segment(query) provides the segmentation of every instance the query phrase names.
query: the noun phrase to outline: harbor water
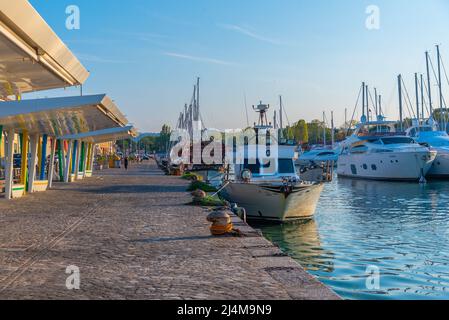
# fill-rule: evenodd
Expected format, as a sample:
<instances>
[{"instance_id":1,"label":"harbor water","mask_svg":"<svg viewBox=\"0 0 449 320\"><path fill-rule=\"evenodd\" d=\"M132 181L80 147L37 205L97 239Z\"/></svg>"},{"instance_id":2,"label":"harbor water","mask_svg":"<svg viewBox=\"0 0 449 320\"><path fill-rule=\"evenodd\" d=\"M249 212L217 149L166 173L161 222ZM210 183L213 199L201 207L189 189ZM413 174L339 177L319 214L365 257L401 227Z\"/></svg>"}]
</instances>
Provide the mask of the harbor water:
<instances>
[{"instance_id":1,"label":"harbor water","mask_svg":"<svg viewBox=\"0 0 449 320\"><path fill-rule=\"evenodd\" d=\"M415 183L384 182L344 179L335 179L332 183L327 185L322 195L315 218L307 222L281 225L257 225L267 238L277 244L314 275L345 299L449 299L449 183L442 181L429 182L426 186Z\"/></svg>"}]
</instances>

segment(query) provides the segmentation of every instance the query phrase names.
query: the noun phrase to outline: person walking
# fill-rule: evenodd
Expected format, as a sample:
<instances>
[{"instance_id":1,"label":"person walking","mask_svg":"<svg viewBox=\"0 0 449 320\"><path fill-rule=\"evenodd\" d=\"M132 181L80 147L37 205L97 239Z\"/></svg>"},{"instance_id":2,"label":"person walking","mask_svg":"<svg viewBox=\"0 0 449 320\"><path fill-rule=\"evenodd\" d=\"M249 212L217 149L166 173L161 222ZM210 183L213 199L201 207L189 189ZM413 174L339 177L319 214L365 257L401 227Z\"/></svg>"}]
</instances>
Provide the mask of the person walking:
<instances>
[{"instance_id":1,"label":"person walking","mask_svg":"<svg viewBox=\"0 0 449 320\"><path fill-rule=\"evenodd\" d=\"M125 157L124 162L125 171L126 170L128 170L129 162L129 161L128 157Z\"/></svg>"}]
</instances>

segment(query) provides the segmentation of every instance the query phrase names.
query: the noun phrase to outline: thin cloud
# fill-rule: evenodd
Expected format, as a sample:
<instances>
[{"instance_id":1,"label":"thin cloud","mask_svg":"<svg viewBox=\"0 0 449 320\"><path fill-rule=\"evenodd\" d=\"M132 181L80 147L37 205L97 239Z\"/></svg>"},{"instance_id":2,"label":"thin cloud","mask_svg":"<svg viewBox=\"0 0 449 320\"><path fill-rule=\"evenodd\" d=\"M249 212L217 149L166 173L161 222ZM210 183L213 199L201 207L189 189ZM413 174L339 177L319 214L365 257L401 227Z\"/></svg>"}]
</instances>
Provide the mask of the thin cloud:
<instances>
[{"instance_id":1,"label":"thin cloud","mask_svg":"<svg viewBox=\"0 0 449 320\"><path fill-rule=\"evenodd\" d=\"M122 60L110 59L98 56L86 54L81 54L77 53L76 56L81 60L87 62L101 63L110 64L120 64L131 63L130 61Z\"/></svg>"},{"instance_id":2,"label":"thin cloud","mask_svg":"<svg viewBox=\"0 0 449 320\"><path fill-rule=\"evenodd\" d=\"M164 52L164 55L171 57L188 60L199 62L209 63L221 65L233 65L233 63L217 59L205 57L200 57L183 54L171 52Z\"/></svg>"},{"instance_id":3,"label":"thin cloud","mask_svg":"<svg viewBox=\"0 0 449 320\"><path fill-rule=\"evenodd\" d=\"M285 43L277 39L269 38L256 33L246 28L242 27L238 25L226 24L219 24L218 26L224 29L236 32L244 35L257 40L277 45L281 45L285 44Z\"/></svg>"}]
</instances>

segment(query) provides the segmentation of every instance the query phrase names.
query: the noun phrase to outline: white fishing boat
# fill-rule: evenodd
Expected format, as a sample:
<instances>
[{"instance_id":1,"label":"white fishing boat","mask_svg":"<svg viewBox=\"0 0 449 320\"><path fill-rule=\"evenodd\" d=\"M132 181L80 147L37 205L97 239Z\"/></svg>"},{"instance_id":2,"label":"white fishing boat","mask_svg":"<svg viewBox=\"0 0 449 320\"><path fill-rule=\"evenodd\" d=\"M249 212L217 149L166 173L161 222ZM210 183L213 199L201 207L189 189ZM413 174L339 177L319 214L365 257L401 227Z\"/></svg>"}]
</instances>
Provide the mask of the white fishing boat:
<instances>
[{"instance_id":1,"label":"white fishing boat","mask_svg":"<svg viewBox=\"0 0 449 320\"><path fill-rule=\"evenodd\" d=\"M309 218L313 216L324 185L321 183L312 183L302 182L296 172L294 164L295 156L294 146L279 146L279 158L269 160L274 162L274 171L271 167L267 172L265 166L258 163L249 165L249 161L245 161L245 164L235 165L235 180L226 182L226 186L223 190L221 194L224 198L246 209L247 218L259 219L283 222L291 220Z\"/></svg>"},{"instance_id":2,"label":"white fishing boat","mask_svg":"<svg viewBox=\"0 0 449 320\"><path fill-rule=\"evenodd\" d=\"M437 125L433 119L429 119L421 124L419 121L414 121L413 126L406 130L407 136L412 138L419 143L429 146L433 150L437 152L437 156L428 173L428 177L445 178L449 178L449 136L446 131L439 130Z\"/></svg>"},{"instance_id":3,"label":"white fishing boat","mask_svg":"<svg viewBox=\"0 0 449 320\"><path fill-rule=\"evenodd\" d=\"M343 144L343 150L339 157L337 173L340 176L356 178L382 180L416 181L424 179L431 168L434 161L437 155L437 152L419 144L414 140L403 133L396 131L396 122L378 121L376 122L367 122L359 125L352 136L347 139Z\"/></svg>"},{"instance_id":4,"label":"white fishing boat","mask_svg":"<svg viewBox=\"0 0 449 320\"><path fill-rule=\"evenodd\" d=\"M233 164L234 179L226 181L221 194L225 199L246 209L248 219L258 219L276 222L283 222L313 217L314 213L323 188L323 183L311 183L301 182L295 168L295 162L298 156L295 145L278 145L278 151L276 157L270 156L263 160L258 156L259 152L267 152L267 150L260 151L260 146L257 142L243 147L235 152L245 155L242 164ZM255 127L256 133L272 127L263 121L268 106L260 104L257 108L261 114L261 122Z\"/></svg>"}]
</instances>

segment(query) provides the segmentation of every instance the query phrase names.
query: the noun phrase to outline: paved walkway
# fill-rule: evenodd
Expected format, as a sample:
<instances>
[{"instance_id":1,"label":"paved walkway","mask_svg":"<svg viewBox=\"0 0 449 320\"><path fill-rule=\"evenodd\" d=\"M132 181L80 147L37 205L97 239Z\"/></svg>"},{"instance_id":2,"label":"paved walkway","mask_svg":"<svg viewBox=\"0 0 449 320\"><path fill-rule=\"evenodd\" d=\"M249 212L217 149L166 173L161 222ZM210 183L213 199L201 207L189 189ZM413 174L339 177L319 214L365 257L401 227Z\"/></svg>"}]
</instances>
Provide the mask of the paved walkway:
<instances>
[{"instance_id":1,"label":"paved walkway","mask_svg":"<svg viewBox=\"0 0 449 320\"><path fill-rule=\"evenodd\" d=\"M255 235L244 238L214 238L210 236L205 210L197 207L184 206L191 199L185 191L186 183L179 178L163 176L153 163L132 167L130 171L108 170L89 179L71 184L56 184L54 189L45 193L29 195L22 199L10 201L0 200L0 299L277 299L336 298L331 292L306 273L292 260L279 254L279 250L264 239ZM77 266L80 271L80 290L67 290L66 283L68 266Z\"/></svg>"}]
</instances>

